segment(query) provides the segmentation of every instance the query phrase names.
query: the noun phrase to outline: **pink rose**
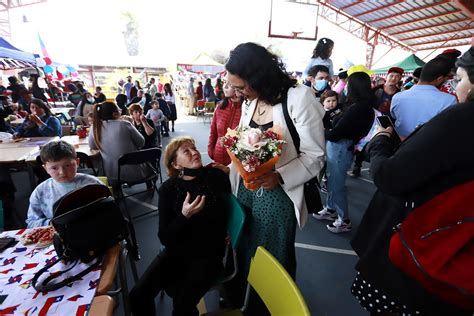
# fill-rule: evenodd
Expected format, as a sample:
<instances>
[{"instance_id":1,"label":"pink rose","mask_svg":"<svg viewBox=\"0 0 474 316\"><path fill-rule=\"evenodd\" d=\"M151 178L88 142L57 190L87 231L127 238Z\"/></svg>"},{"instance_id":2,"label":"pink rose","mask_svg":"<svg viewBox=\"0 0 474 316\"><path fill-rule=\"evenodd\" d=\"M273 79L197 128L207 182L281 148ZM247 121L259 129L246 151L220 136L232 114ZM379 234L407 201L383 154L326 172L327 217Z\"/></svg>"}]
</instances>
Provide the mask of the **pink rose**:
<instances>
[{"instance_id":1,"label":"pink rose","mask_svg":"<svg viewBox=\"0 0 474 316\"><path fill-rule=\"evenodd\" d=\"M248 143L251 145L253 145L259 142L260 142L261 138L261 133L255 132L256 131L251 131L248 135Z\"/></svg>"}]
</instances>

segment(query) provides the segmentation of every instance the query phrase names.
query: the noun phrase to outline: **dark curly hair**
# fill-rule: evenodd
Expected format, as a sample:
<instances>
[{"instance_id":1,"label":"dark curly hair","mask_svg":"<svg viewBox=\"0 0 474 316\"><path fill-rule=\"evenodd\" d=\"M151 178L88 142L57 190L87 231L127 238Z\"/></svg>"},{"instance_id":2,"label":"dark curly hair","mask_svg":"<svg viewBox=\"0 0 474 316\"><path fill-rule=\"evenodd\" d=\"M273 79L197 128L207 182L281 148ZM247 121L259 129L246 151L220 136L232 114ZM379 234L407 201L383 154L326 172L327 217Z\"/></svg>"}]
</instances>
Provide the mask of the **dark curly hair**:
<instances>
[{"instance_id":1,"label":"dark curly hair","mask_svg":"<svg viewBox=\"0 0 474 316\"><path fill-rule=\"evenodd\" d=\"M269 52L266 48L255 43L248 42L240 44L231 51L227 62L225 66L228 72L239 77L247 82L253 90L257 92L260 99L273 105L279 103L282 95L291 87L296 85L297 81L291 78L286 71L285 67L279 57Z\"/></svg>"}]
</instances>

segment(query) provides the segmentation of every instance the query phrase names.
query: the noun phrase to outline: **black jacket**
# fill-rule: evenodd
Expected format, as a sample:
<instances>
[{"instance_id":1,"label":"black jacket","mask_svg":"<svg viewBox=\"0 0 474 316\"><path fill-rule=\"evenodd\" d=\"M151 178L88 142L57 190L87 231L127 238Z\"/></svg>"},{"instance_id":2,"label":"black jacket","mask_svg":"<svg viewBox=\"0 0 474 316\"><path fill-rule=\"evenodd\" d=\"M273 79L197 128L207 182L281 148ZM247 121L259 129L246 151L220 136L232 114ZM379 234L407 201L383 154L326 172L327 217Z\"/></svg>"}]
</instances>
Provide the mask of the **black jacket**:
<instances>
[{"instance_id":1,"label":"black jacket","mask_svg":"<svg viewBox=\"0 0 474 316\"><path fill-rule=\"evenodd\" d=\"M362 138L366 136L372 126L375 115L372 107L369 102L357 102L344 109L344 111L340 119L335 124L333 128L325 131L326 140L333 142L336 142L342 139L346 139L353 140L355 144Z\"/></svg>"},{"instance_id":2,"label":"black jacket","mask_svg":"<svg viewBox=\"0 0 474 316\"><path fill-rule=\"evenodd\" d=\"M472 121L474 117L474 102L451 106L411 134L396 151L393 144L386 136L376 136L368 145L371 163L370 170L378 189L368 207L352 243L353 248L360 258L356 267L363 277L388 294L396 298L405 305L429 315L463 315L460 311L428 293L415 282L390 263L388 256L389 242L393 232L392 228L403 220L411 210L454 186L474 179L474 125Z\"/></svg>"},{"instance_id":3,"label":"black jacket","mask_svg":"<svg viewBox=\"0 0 474 316\"><path fill-rule=\"evenodd\" d=\"M175 257L217 257L222 258L224 252L227 227L227 214L222 197L224 192L230 192L230 182L227 174L217 169L208 167L203 169L203 174L190 181L186 181L176 177L171 177L160 186L159 193L159 230L158 235L162 243L166 247L168 255ZM182 206L188 191L191 195L191 202L198 195L206 195L205 205L203 209L188 219L182 213Z\"/></svg>"}]
</instances>

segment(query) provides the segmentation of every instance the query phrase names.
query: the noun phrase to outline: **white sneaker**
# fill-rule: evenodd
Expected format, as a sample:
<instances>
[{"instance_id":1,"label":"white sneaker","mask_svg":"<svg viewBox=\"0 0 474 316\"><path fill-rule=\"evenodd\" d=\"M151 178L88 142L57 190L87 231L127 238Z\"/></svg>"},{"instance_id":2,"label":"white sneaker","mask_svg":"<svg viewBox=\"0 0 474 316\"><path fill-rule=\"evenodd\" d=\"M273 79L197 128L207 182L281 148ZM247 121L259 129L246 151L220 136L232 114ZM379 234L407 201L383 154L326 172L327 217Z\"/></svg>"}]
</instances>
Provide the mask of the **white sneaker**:
<instances>
[{"instance_id":1,"label":"white sneaker","mask_svg":"<svg viewBox=\"0 0 474 316\"><path fill-rule=\"evenodd\" d=\"M312 215L315 219L320 220L328 220L335 221L333 220L337 219L337 214L335 210L329 209L326 207L325 206L322 210L317 213L313 213Z\"/></svg>"},{"instance_id":2,"label":"white sneaker","mask_svg":"<svg viewBox=\"0 0 474 316\"><path fill-rule=\"evenodd\" d=\"M352 224L351 224L350 220L344 220L344 221L339 218L337 218L334 222L328 225L327 224L327 228L330 232L335 233L337 233L350 232L352 228Z\"/></svg>"}]
</instances>

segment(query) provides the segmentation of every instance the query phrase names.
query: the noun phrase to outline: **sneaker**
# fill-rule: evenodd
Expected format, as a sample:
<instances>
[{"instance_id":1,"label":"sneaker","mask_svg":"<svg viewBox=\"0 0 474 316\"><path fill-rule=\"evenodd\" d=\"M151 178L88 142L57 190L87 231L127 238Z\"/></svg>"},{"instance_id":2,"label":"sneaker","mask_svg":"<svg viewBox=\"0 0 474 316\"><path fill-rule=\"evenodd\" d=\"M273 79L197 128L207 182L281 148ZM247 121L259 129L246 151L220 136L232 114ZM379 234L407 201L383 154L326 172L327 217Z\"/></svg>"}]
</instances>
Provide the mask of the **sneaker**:
<instances>
[{"instance_id":1,"label":"sneaker","mask_svg":"<svg viewBox=\"0 0 474 316\"><path fill-rule=\"evenodd\" d=\"M337 219L337 214L335 210L329 209L325 207L325 208L317 213L313 213L312 215L315 219L320 220L331 220L333 221Z\"/></svg>"},{"instance_id":2,"label":"sneaker","mask_svg":"<svg viewBox=\"0 0 474 316\"><path fill-rule=\"evenodd\" d=\"M350 232L352 228L352 224L351 224L350 220L342 220L339 218L332 223L328 225L326 225L328 230L333 233L337 233Z\"/></svg>"},{"instance_id":3,"label":"sneaker","mask_svg":"<svg viewBox=\"0 0 474 316\"><path fill-rule=\"evenodd\" d=\"M361 167L359 166L354 166L353 170L349 174L349 176L354 177L359 177L361 173Z\"/></svg>"}]
</instances>

